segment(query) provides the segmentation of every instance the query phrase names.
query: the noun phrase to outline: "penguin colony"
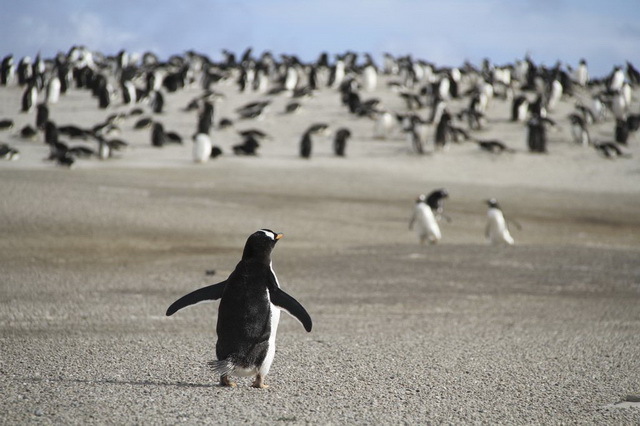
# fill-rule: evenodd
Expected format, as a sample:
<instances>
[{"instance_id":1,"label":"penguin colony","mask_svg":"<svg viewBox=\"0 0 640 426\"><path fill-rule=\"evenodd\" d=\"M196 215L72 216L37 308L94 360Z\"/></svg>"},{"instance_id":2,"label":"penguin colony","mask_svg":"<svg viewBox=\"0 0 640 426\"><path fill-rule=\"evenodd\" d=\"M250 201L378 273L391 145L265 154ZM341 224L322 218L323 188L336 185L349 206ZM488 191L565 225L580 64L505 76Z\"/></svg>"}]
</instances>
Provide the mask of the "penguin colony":
<instances>
[{"instance_id":1,"label":"penguin colony","mask_svg":"<svg viewBox=\"0 0 640 426\"><path fill-rule=\"evenodd\" d=\"M615 66L605 78L591 78L585 59L574 67L559 62L552 67L537 64L529 57L499 66L485 59L479 67L467 62L458 67L440 67L423 59L385 54L380 65L370 55L353 52L331 55L322 52L315 61L305 62L294 55L275 55L268 51L256 55L250 47L240 55L223 49L220 60L192 51L163 60L153 53L132 54L123 50L112 56L75 46L50 58L4 56L0 64L0 97L9 90L22 91L13 116L0 117L0 142L19 152L23 141L44 141L43 157L55 164L67 166L92 159L111 160L124 156L131 144L120 136L131 130L147 132L150 145L157 148L193 143L192 159L197 165L222 156L259 156L271 136L259 127L261 122L273 123L314 108L312 99L320 92L335 93L338 118L330 122L308 121L290 155L308 159L315 155L349 157L349 143L357 143L365 149L377 139L397 141L401 152L422 155L447 152L452 145L477 146L481 152L495 154L528 152L553 154L554 144L570 143L608 159L629 158L629 144L640 127L640 112L634 93L640 83L640 72L628 61L625 66ZM69 92L88 92L105 118L98 123L62 123L56 115L57 105L69 102ZM491 120L508 121L521 130L519 139L501 140L491 135ZM178 113L191 129L169 129L162 121L164 115ZM198 93L185 105L171 104L177 92ZM355 132L348 127L354 120L370 122L370 133ZM568 116L555 114L560 102L572 102L575 108ZM510 116L496 116L491 110L498 103L509 104ZM230 111L222 107L233 96L248 101ZM46 125L58 128L56 140L43 137ZM31 123L13 128L13 123L33 116ZM247 129L261 132L246 136Z\"/></svg>"},{"instance_id":2,"label":"penguin colony","mask_svg":"<svg viewBox=\"0 0 640 426\"><path fill-rule=\"evenodd\" d=\"M640 112L633 95L640 84L640 74L630 62L624 67L616 66L606 78L591 78L584 59L575 67L559 63L549 68L528 58L499 66L486 60L478 67L466 62L461 67L439 67L423 59L385 54L381 66L368 54L349 52L332 56L324 52L313 62L304 62L294 55L255 54L250 47L239 56L225 49L220 60L192 51L162 60L150 51L138 56L123 51L109 56L78 45L52 58L3 56L0 66L0 100L9 91L21 91L13 116L0 117L0 159L20 161L20 144L41 144L43 160L68 169L84 161L117 161L135 147L121 135L128 132L143 132L151 150L171 149L172 145L191 144L191 162L201 164L231 156L259 157L269 142L280 136L263 131L261 123L295 119L305 110L313 110L313 97L322 92L336 96L334 119L305 121L297 141L292 141L290 155L306 162L316 156L350 157L349 143L362 145L359 156L376 140L397 141L398 149L388 155L444 155L455 146L476 149L479 155L520 155L528 153L553 155L555 144L565 143L608 159L629 158L628 148L640 126ZM167 316L196 303L220 300L217 327L216 359L210 363L222 386L234 386L231 376L253 376L253 387L263 388L275 354L275 338L281 309L299 320L307 332L312 330L312 319L301 304L282 290L272 267L271 252L283 235L264 228L248 237L240 263L225 281L193 291L170 305ZM443 238L439 222L452 220L444 214L444 200L450 196L445 188L417 196L408 228L415 230L420 244L438 244ZM509 223L521 227L504 213L497 199L487 199L486 241L495 245L514 245ZM56 109L78 93L88 94L103 117L98 123L60 122ZM491 120L506 120L521 132L519 140L501 140L491 135ZM190 130L167 128L162 119L168 114L181 114ZM185 105L173 105L174 94L187 91L196 95ZM572 102L575 108L567 117L554 114L561 102ZM368 123L371 132L358 134L348 126L356 120ZM498 103L509 104L509 115L497 118L491 108ZM221 107L233 95L244 102L231 110ZM390 95L394 102L374 96L381 93ZM16 126L27 118L30 124Z\"/></svg>"}]
</instances>

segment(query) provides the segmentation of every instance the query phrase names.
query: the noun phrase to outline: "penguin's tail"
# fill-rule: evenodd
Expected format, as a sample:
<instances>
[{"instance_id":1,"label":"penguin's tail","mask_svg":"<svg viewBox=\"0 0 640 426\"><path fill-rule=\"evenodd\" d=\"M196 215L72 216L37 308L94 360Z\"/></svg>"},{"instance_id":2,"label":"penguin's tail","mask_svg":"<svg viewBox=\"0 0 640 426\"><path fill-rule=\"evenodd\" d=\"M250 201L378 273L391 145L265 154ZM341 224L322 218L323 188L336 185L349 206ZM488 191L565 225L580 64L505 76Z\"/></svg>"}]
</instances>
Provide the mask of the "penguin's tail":
<instances>
[{"instance_id":1,"label":"penguin's tail","mask_svg":"<svg viewBox=\"0 0 640 426\"><path fill-rule=\"evenodd\" d=\"M208 364L216 374L221 376L224 375L229 375L234 369L234 363L228 359L218 360L209 361Z\"/></svg>"}]
</instances>

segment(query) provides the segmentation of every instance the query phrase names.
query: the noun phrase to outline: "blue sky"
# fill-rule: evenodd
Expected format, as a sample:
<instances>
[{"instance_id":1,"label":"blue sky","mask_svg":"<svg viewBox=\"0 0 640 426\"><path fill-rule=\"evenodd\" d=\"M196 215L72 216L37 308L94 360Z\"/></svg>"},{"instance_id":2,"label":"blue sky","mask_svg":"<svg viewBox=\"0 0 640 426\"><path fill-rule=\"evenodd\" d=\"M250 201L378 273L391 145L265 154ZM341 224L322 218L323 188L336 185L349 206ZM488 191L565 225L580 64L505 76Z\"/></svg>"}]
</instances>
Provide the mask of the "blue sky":
<instances>
[{"instance_id":1,"label":"blue sky","mask_svg":"<svg viewBox=\"0 0 640 426\"><path fill-rule=\"evenodd\" d=\"M538 63L553 65L558 59L573 66L582 58L587 59L592 75L601 76L609 73L614 65L623 65L627 59L640 67L640 0L281 0L20 0L4 0L0 17L0 56L11 53L19 57L39 53L49 57L77 43L108 54L124 49L135 52L153 51L163 58L192 49L207 54L213 59L219 59L221 50L226 49L240 53L250 45L258 55L265 50L280 53L296 54L305 60L314 60L323 50L333 54L351 50L371 53L379 63L384 51L397 55L410 54L418 58L449 66L461 65L466 59L478 65L485 56L497 65L512 62L528 53Z\"/></svg>"}]
</instances>

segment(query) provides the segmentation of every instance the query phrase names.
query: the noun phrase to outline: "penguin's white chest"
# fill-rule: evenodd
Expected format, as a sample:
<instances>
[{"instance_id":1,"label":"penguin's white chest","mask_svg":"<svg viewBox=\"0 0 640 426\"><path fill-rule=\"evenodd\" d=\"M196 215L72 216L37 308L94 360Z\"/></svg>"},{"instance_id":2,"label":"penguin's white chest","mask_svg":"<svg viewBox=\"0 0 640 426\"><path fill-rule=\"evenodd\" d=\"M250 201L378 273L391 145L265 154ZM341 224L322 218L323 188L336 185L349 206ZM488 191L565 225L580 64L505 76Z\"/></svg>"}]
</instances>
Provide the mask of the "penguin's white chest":
<instances>
[{"instance_id":1,"label":"penguin's white chest","mask_svg":"<svg viewBox=\"0 0 640 426\"><path fill-rule=\"evenodd\" d=\"M198 163L202 163L207 162L211 155L212 147L210 138L205 134L202 133L197 135L194 142L193 149L193 158L194 162Z\"/></svg>"},{"instance_id":2,"label":"penguin's white chest","mask_svg":"<svg viewBox=\"0 0 640 426\"><path fill-rule=\"evenodd\" d=\"M423 203L419 203L416 207L416 220L417 228L416 230L420 236L426 236L430 241L436 242L441 239L441 232L437 221L430 207Z\"/></svg>"},{"instance_id":3,"label":"penguin's white chest","mask_svg":"<svg viewBox=\"0 0 640 426\"><path fill-rule=\"evenodd\" d=\"M504 244L513 245L514 241L507 227L506 222L502 213L499 209L491 208L488 212L488 235L489 241L493 244Z\"/></svg>"}]
</instances>

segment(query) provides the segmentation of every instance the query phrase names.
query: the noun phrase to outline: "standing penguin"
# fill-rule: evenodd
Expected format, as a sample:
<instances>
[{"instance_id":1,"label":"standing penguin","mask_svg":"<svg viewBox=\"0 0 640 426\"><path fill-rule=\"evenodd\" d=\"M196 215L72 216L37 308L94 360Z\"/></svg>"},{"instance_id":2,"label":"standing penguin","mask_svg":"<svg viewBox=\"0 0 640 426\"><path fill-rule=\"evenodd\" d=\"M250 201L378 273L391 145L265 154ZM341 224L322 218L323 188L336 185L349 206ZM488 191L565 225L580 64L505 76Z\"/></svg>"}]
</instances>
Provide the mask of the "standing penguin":
<instances>
[{"instance_id":1,"label":"standing penguin","mask_svg":"<svg viewBox=\"0 0 640 426\"><path fill-rule=\"evenodd\" d=\"M347 141L351 136L350 130L346 128L340 128L336 133L334 137L334 152L336 156L345 156L345 152Z\"/></svg>"},{"instance_id":2,"label":"standing penguin","mask_svg":"<svg viewBox=\"0 0 640 426\"><path fill-rule=\"evenodd\" d=\"M193 159L195 163L203 163L208 161L211 156L212 149L212 145L211 140L208 134L204 133L197 133L193 138Z\"/></svg>"},{"instance_id":3,"label":"standing penguin","mask_svg":"<svg viewBox=\"0 0 640 426\"><path fill-rule=\"evenodd\" d=\"M235 386L228 376L256 376L252 386L258 388L265 388L264 380L270 369L275 353L275 341L281 308L300 321L308 333L312 328L312 321L308 313L300 303L281 289L272 267L271 253L276 243L283 235L267 229L262 229L249 236L245 245L242 258L226 281L199 289L180 298L168 308L166 315L170 316L180 309L199 303L221 299L218 312L216 354L217 360L209 363L215 372L220 375L220 386Z\"/></svg>"},{"instance_id":4,"label":"standing penguin","mask_svg":"<svg viewBox=\"0 0 640 426\"><path fill-rule=\"evenodd\" d=\"M440 229L435 216L431 208L427 203L427 196L422 194L416 198L413 213L409 223L409 229L413 229L415 224L415 229L421 245L424 245L427 240L431 244L437 244L442 238Z\"/></svg>"},{"instance_id":5,"label":"standing penguin","mask_svg":"<svg viewBox=\"0 0 640 426\"><path fill-rule=\"evenodd\" d=\"M310 126L301 138L300 145L300 157L307 159L311 157L312 149L312 140L311 136L317 134L325 132L329 125L323 123L319 123Z\"/></svg>"},{"instance_id":6,"label":"standing penguin","mask_svg":"<svg viewBox=\"0 0 640 426\"><path fill-rule=\"evenodd\" d=\"M496 199L492 198L486 201L489 208L487 213L488 221L485 230L485 236L491 244L497 245L499 244L514 245L514 240L509 231L505 217Z\"/></svg>"},{"instance_id":7,"label":"standing penguin","mask_svg":"<svg viewBox=\"0 0 640 426\"><path fill-rule=\"evenodd\" d=\"M538 116L535 116L527 122L527 141L528 147L530 152L542 153L546 153L546 131L544 122L542 118Z\"/></svg>"}]
</instances>

